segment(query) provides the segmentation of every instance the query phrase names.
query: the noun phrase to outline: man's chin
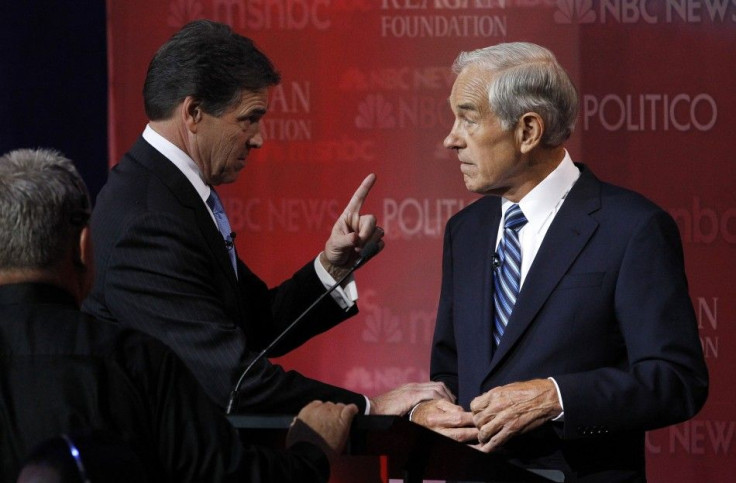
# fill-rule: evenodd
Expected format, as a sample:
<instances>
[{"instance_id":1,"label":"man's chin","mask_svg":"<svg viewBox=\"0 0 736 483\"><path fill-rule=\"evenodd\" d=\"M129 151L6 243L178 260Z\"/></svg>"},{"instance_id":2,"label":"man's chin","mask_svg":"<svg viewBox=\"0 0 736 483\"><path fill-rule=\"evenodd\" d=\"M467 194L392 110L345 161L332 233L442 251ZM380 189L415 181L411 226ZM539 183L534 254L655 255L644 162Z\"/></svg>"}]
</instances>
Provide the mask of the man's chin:
<instances>
[{"instance_id":1,"label":"man's chin","mask_svg":"<svg viewBox=\"0 0 736 483\"><path fill-rule=\"evenodd\" d=\"M239 172L234 173L224 173L219 176L215 177L211 179L209 184L216 186L233 183L237 180L239 176Z\"/></svg>"},{"instance_id":2,"label":"man's chin","mask_svg":"<svg viewBox=\"0 0 736 483\"><path fill-rule=\"evenodd\" d=\"M233 176L226 177L222 180L221 184L228 184L236 182L238 178L238 174Z\"/></svg>"},{"instance_id":3,"label":"man's chin","mask_svg":"<svg viewBox=\"0 0 736 483\"><path fill-rule=\"evenodd\" d=\"M475 183L471 180L466 179L465 182L466 189L470 192L475 193L481 195L493 194L492 190L485 186L479 185Z\"/></svg>"},{"instance_id":4,"label":"man's chin","mask_svg":"<svg viewBox=\"0 0 736 483\"><path fill-rule=\"evenodd\" d=\"M463 180L467 190L471 192L477 192L478 187L473 177L471 177L465 174L463 174Z\"/></svg>"}]
</instances>

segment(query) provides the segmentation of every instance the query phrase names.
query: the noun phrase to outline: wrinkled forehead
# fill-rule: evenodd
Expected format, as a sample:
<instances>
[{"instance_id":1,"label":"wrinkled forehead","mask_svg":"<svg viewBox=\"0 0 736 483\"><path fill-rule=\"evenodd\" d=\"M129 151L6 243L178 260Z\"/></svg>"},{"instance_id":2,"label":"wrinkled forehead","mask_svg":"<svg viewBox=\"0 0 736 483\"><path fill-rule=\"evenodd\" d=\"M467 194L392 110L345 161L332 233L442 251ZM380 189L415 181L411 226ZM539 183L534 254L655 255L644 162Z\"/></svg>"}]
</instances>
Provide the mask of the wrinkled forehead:
<instances>
[{"instance_id":1,"label":"wrinkled forehead","mask_svg":"<svg viewBox=\"0 0 736 483\"><path fill-rule=\"evenodd\" d=\"M453 85L449 101L451 109L455 112L468 111L476 112L482 115L490 112L490 107L488 95L489 88L493 75L491 71L471 65L463 69L458 75Z\"/></svg>"}]
</instances>

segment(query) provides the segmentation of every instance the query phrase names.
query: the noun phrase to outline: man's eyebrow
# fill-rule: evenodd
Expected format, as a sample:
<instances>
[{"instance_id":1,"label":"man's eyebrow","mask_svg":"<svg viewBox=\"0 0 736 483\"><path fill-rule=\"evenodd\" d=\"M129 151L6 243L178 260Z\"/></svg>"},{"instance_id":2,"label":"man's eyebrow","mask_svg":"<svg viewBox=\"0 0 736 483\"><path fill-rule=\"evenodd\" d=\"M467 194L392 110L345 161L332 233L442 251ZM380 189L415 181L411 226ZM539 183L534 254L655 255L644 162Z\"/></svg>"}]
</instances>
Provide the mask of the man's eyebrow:
<instances>
[{"instance_id":1,"label":"man's eyebrow","mask_svg":"<svg viewBox=\"0 0 736 483\"><path fill-rule=\"evenodd\" d=\"M456 107L458 111L464 111L479 112L479 110L475 104L470 102L463 102L465 103L458 104ZM452 102L450 98L448 98L448 103L452 109Z\"/></svg>"},{"instance_id":2,"label":"man's eyebrow","mask_svg":"<svg viewBox=\"0 0 736 483\"><path fill-rule=\"evenodd\" d=\"M459 110L472 111L478 111L478 109L475 104L465 102L467 103L462 103L457 106Z\"/></svg>"},{"instance_id":3,"label":"man's eyebrow","mask_svg":"<svg viewBox=\"0 0 736 483\"><path fill-rule=\"evenodd\" d=\"M249 119L256 117L257 118L263 117L267 111L265 108L256 108L241 115L237 116L237 121L241 121Z\"/></svg>"}]
</instances>

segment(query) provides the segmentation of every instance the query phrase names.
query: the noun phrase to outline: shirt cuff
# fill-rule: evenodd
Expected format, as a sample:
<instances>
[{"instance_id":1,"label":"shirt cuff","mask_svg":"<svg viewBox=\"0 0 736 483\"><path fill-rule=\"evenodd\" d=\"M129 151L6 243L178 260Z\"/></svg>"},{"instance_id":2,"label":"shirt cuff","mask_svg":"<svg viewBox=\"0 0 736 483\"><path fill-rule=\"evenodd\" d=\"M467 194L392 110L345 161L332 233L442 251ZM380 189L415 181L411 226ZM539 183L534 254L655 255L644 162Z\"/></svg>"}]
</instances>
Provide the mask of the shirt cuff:
<instances>
[{"instance_id":1,"label":"shirt cuff","mask_svg":"<svg viewBox=\"0 0 736 483\"><path fill-rule=\"evenodd\" d=\"M368 397L364 395L365 401L366 401L366 405L364 413L364 415L370 415L371 405L370 399Z\"/></svg>"},{"instance_id":2,"label":"shirt cuff","mask_svg":"<svg viewBox=\"0 0 736 483\"><path fill-rule=\"evenodd\" d=\"M329 294L342 309L347 310L353 307L358 298L357 284L352 273L346 280L346 287L338 286ZM319 255L314 261L314 267L318 277L326 289L330 289L336 282L323 266L319 260Z\"/></svg>"},{"instance_id":3,"label":"shirt cuff","mask_svg":"<svg viewBox=\"0 0 736 483\"><path fill-rule=\"evenodd\" d=\"M548 380L552 381L555 387L557 393L558 401L562 410L560 414L551 420L554 422L564 422L564 407L562 398L560 390L558 385L554 378L548 376Z\"/></svg>"}]
</instances>

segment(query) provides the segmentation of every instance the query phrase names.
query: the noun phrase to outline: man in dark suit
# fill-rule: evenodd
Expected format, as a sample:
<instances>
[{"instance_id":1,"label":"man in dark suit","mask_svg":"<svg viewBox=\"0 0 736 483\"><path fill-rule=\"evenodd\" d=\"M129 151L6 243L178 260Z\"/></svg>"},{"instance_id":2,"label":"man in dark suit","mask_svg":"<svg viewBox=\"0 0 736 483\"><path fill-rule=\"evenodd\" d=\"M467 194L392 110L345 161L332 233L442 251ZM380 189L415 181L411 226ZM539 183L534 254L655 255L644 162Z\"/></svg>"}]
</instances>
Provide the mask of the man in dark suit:
<instances>
[{"instance_id":1,"label":"man in dark suit","mask_svg":"<svg viewBox=\"0 0 736 483\"><path fill-rule=\"evenodd\" d=\"M236 181L251 149L262 146L260 123L268 108L268 89L281 80L268 58L248 40L221 23L202 20L188 24L159 49L150 64L144 86L145 111L150 121L142 136L109 174L109 180L99 195L92 219L98 274L91 294L82 308L96 317L140 330L162 340L181 357L213 399L224 407L242 369L290 323L354 265L366 243L372 240L384 245L374 216L360 214L360 208L376 177L368 175L335 225L322 253L277 288L269 289L237 256L227 219L214 186ZM451 396L441 383L410 384L371 398L301 376L261 359L244 380L239 400L241 410L286 413L294 412L313 399L354 403L365 413L402 414L420 400ZM279 356L357 313L354 280L350 279L326 298L268 355Z\"/></svg>"},{"instance_id":2,"label":"man in dark suit","mask_svg":"<svg viewBox=\"0 0 736 483\"><path fill-rule=\"evenodd\" d=\"M0 482L16 481L21 463L35 445L59 435L68 442L67 454L76 457L79 481L121 481L95 472L116 466L89 458L130 458L151 482L293 481L325 482L329 475L329 458L342 450L357 406L313 401L300 411L288 435L288 450L280 451L241 442L236 431L169 348L149 336L92 318L79 310L79 304L89 290L94 274L87 191L72 162L52 150L16 150L0 158ZM91 433L106 435L104 439L97 439L102 450L106 441L118 441L133 454L111 452L104 455L90 450L77 438ZM27 467L24 477L32 477L53 462L38 462Z\"/></svg>"},{"instance_id":3,"label":"man in dark suit","mask_svg":"<svg viewBox=\"0 0 736 483\"><path fill-rule=\"evenodd\" d=\"M444 146L456 150L467 189L486 196L455 215L447 224L444 243L442 287L431 358L431 379L444 382L458 397L458 407L446 401L423 402L414 409L411 419L462 441L476 441L482 451L498 451L525 465L562 470L570 481L645 481L644 431L684 421L697 413L707 399L708 378L684 271L682 249L677 226L667 213L636 193L599 181L587 166L573 163L563 144L574 128L578 105L576 89L551 52L535 44L511 43L460 54L453 67L457 75L449 101L456 119Z\"/></svg>"}]
</instances>

